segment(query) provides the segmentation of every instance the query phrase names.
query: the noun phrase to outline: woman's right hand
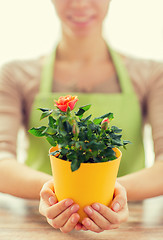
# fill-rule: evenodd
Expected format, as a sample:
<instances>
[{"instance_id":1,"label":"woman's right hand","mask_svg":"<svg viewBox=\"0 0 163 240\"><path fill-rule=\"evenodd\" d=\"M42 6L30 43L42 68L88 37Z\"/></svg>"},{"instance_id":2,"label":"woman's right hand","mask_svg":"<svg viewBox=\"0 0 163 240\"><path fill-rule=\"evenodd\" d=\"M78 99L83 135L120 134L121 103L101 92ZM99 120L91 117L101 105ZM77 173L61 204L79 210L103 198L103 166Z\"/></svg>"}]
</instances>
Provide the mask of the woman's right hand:
<instances>
[{"instance_id":1,"label":"woman's right hand","mask_svg":"<svg viewBox=\"0 0 163 240\"><path fill-rule=\"evenodd\" d=\"M46 217L47 221L50 225L56 229L60 229L62 232L67 233L74 229L79 230L83 227L78 222L80 217L78 213L77 212L79 209L79 205L74 203L72 199L65 199L59 202L58 201L55 194L54 190L53 181L51 180L47 182L43 185L43 186L40 193L40 200L39 211L42 215Z\"/></svg>"}]
</instances>

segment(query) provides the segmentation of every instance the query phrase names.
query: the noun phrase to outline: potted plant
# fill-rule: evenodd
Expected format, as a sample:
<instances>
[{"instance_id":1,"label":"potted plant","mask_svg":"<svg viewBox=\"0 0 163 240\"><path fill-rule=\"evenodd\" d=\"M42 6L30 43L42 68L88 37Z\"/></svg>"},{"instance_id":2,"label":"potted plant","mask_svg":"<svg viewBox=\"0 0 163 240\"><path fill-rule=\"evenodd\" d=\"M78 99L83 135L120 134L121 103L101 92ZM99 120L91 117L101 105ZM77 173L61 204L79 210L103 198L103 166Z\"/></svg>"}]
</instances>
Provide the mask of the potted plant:
<instances>
[{"instance_id":1,"label":"potted plant","mask_svg":"<svg viewBox=\"0 0 163 240\"><path fill-rule=\"evenodd\" d=\"M41 119L48 117L48 125L30 129L29 132L38 137L45 137L52 147L50 148L49 152L53 176L54 178L54 189L59 202L60 201L66 198L71 198L80 205L79 213L82 220L86 215L83 211L83 207L91 204L94 202L99 202L108 206L111 202L113 197L114 187L119 167L121 156L122 154L118 147L123 147L130 142L128 141L124 141L121 134L122 130L115 126L110 126L110 123L113 119L113 113L108 113L102 116L91 119L92 116L86 113L90 109L91 104L80 107L76 113L73 110L78 99L77 96L61 96L55 103L55 109L49 109L39 108L42 112ZM84 117L85 112L88 116Z\"/></svg>"}]
</instances>

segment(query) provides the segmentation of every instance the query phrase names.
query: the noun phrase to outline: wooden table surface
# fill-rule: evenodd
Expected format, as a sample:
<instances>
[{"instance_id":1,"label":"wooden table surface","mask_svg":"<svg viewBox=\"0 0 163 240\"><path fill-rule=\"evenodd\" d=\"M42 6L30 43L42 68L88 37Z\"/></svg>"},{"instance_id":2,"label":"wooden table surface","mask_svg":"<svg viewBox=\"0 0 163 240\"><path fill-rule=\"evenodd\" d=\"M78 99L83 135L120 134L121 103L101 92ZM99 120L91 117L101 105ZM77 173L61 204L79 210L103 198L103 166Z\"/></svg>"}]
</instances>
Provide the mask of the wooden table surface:
<instances>
[{"instance_id":1,"label":"wooden table surface","mask_svg":"<svg viewBox=\"0 0 163 240\"><path fill-rule=\"evenodd\" d=\"M130 215L127 223L123 223L119 229L109 231L105 231L101 233L95 233L88 231L73 231L66 234L54 229L47 223L45 218L40 215L38 211L38 201L34 201L21 199L0 193L0 240L22 240L26 239L35 240L78 240L121 240L163 240L163 196L146 200L142 202L136 203L129 203L129 207Z\"/></svg>"}]
</instances>

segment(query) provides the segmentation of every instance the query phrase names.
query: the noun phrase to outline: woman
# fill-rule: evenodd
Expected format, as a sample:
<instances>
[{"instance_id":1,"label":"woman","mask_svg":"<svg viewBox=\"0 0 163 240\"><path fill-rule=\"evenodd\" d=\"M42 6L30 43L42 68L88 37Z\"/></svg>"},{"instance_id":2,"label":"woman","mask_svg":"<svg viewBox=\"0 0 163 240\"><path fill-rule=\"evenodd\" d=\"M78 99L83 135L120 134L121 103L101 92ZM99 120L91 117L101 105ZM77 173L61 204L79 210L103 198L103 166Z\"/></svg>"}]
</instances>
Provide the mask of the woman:
<instances>
[{"instance_id":1,"label":"woman","mask_svg":"<svg viewBox=\"0 0 163 240\"><path fill-rule=\"evenodd\" d=\"M48 147L45 142L41 142L30 136L30 144L26 164L32 168L19 164L14 160L16 157L16 138L18 130L22 122L27 129L38 124L38 120L36 108L45 105L46 108L55 96L56 100L62 93L79 92L78 97L85 103L92 101L96 106L95 115L104 112L109 109L117 115L117 125L123 128L126 134L126 138L133 142L132 146L128 148L127 152L123 152L123 160L120 167L119 176L134 172L133 174L119 178L119 180L126 188L129 200L136 199L142 199L151 196L162 194L162 180L156 180L150 190L149 181L157 176L163 167L162 161L163 151L160 143L163 138L163 132L159 119L163 111L163 106L160 102L162 99L161 76L160 65L154 66L156 83L152 78L152 88L147 82L146 77L140 76L136 69L139 69L140 63L135 62L128 59L123 59L133 79L131 79L122 62L121 57L111 49L104 40L101 34L102 30L102 24L108 10L110 0L67 0L63 1L57 0L52 0L61 22L62 32L62 37L55 51L49 57L33 61L12 63L3 68L1 75L1 102L6 105L0 105L1 117L1 127L0 134L2 141L1 146L0 181L0 190L3 192L26 198L38 198L41 187L44 185L41 191L40 212L46 217L48 222L54 227L60 229L64 232L68 232L75 228L100 232L106 229L117 228L120 223L126 220L128 215L126 195L124 188L117 182L115 187L114 198L111 209L98 203L86 207L85 210L89 217L83 220L82 224L78 224L79 216L77 213L79 206L71 200L67 199L57 203L50 174L50 164L46 160ZM142 122L147 114L145 114L144 109L148 109L148 114L152 126L154 130L154 140L156 144L155 151L158 162L150 169L139 170L144 167L144 153L142 137ZM154 119L152 112L154 112L158 119ZM158 91L156 96L155 82ZM151 94L147 100L147 92ZM148 108L143 104L149 104Z\"/></svg>"}]
</instances>

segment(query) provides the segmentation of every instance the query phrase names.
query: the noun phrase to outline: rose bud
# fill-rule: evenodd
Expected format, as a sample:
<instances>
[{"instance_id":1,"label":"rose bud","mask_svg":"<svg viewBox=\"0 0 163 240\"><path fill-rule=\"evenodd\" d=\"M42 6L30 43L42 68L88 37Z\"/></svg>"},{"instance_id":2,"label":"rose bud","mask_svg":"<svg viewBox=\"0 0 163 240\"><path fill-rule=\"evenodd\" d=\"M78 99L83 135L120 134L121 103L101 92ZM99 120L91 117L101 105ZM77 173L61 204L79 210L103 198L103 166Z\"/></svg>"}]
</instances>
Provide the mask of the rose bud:
<instances>
[{"instance_id":1,"label":"rose bud","mask_svg":"<svg viewBox=\"0 0 163 240\"><path fill-rule=\"evenodd\" d=\"M72 131L74 135L74 136L78 136L79 132L79 128L77 123L75 122L72 127Z\"/></svg>"},{"instance_id":2,"label":"rose bud","mask_svg":"<svg viewBox=\"0 0 163 240\"><path fill-rule=\"evenodd\" d=\"M101 123L101 127L103 130L107 130L108 126L110 122L108 118L104 118L102 122Z\"/></svg>"}]
</instances>

